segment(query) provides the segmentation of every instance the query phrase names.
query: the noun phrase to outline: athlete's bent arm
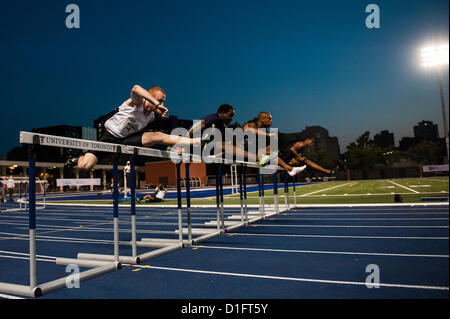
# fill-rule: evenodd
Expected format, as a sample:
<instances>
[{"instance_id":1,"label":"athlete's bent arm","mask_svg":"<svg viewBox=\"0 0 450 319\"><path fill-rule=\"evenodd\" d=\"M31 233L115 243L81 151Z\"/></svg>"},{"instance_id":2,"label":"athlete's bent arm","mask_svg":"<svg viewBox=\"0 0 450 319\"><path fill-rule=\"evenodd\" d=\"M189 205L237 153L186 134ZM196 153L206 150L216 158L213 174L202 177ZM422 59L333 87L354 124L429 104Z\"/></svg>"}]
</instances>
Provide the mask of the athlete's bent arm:
<instances>
[{"instance_id":1,"label":"athlete's bent arm","mask_svg":"<svg viewBox=\"0 0 450 319\"><path fill-rule=\"evenodd\" d=\"M142 97L149 101L155 105L158 105L160 102L155 98L146 90L140 86L138 85L134 85L131 91L131 95L130 97L133 102L133 104L138 105L143 102L142 101Z\"/></svg>"},{"instance_id":2,"label":"athlete's bent arm","mask_svg":"<svg viewBox=\"0 0 450 319\"><path fill-rule=\"evenodd\" d=\"M134 85L132 89L130 99L131 97L132 102L134 105L138 105L142 102L142 98L144 98L153 104L155 105L151 111L160 114L163 118L167 118L168 113L168 109L164 106L164 101L159 101L154 97L146 90L140 86L138 85Z\"/></svg>"},{"instance_id":3,"label":"athlete's bent arm","mask_svg":"<svg viewBox=\"0 0 450 319\"><path fill-rule=\"evenodd\" d=\"M306 158L300 155L297 151L298 150L304 147L304 144L301 142L297 142L289 149L292 154L294 155L297 160L301 162L306 160Z\"/></svg>"}]
</instances>

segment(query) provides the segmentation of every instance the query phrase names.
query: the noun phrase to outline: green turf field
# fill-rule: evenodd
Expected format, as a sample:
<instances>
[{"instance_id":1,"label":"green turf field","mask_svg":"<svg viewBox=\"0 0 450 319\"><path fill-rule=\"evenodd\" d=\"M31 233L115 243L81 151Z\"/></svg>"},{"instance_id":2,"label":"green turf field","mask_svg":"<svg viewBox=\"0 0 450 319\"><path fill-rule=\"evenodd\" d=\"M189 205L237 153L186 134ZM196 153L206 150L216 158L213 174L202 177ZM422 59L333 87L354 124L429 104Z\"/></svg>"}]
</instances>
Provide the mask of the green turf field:
<instances>
[{"instance_id":1,"label":"green turf field","mask_svg":"<svg viewBox=\"0 0 450 319\"><path fill-rule=\"evenodd\" d=\"M404 202L422 202L422 197L448 197L449 193L449 178L411 178L408 179L372 180L350 181L340 181L321 183L297 187L296 190L297 204L326 204L381 203L390 203L394 202L394 195L399 194L402 198ZM273 203L273 191L265 191L265 203ZM258 196L258 192L247 195L252 203L259 203ZM279 189L280 202L284 202L284 189ZM293 202L293 191L291 187L290 194L290 202ZM235 194L234 198L239 198Z\"/></svg>"},{"instance_id":2,"label":"green turf field","mask_svg":"<svg viewBox=\"0 0 450 319\"><path fill-rule=\"evenodd\" d=\"M413 203L424 202L421 198L438 197L448 198L449 194L449 177L431 177L429 178L412 178L380 180L340 181L325 182L302 186L296 186L296 192L297 204L355 204L378 203L394 203L394 194L400 194L404 203ZM205 199L191 199L192 205L215 205L215 198L209 198ZM240 204L239 194L224 196L224 205ZM259 204L258 192L248 193L248 204ZM273 204L273 190L265 191L265 204ZM111 204L111 201L71 201L71 203ZM280 203L284 204L284 188L279 188L279 199ZM176 205L176 199L166 199L163 204ZM293 188L290 186L289 199L290 203L294 202ZM129 202L123 202L120 204L129 204ZM144 204L147 205L154 205L156 204ZM185 205L185 199L182 204Z\"/></svg>"}]
</instances>

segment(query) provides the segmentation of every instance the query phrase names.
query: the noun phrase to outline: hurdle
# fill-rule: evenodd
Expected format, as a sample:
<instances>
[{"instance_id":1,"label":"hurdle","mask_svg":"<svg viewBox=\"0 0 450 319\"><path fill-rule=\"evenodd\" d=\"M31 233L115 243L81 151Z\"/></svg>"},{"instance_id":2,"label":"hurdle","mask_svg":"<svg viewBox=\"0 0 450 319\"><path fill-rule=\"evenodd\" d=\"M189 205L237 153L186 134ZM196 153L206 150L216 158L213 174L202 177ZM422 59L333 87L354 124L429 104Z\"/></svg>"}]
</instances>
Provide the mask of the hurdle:
<instances>
[{"instance_id":1,"label":"hurdle","mask_svg":"<svg viewBox=\"0 0 450 319\"><path fill-rule=\"evenodd\" d=\"M234 216L235 215L229 216L228 215L228 219L229 220L225 221L224 216L224 210L221 215L223 228L223 232L225 233L233 231L235 229L248 225L248 222L245 221L245 216L244 197L243 190L244 192L243 181L243 175L244 165L242 164L239 165L239 171L237 168L238 165L236 163L236 169L235 173L237 178L236 187L238 187L240 203L240 215ZM239 188L237 185L239 181ZM237 222L234 220L240 220ZM222 201L223 204L223 198ZM209 223L204 223L207 224Z\"/></svg>"},{"instance_id":2,"label":"hurdle","mask_svg":"<svg viewBox=\"0 0 450 319\"><path fill-rule=\"evenodd\" d=\"M297 204L296 191L296 176L293 176L293 186L294 202L294 208L297 208Z\"/></svg>"},{"instance_id":3,"label":"hurdle","mask_svg":"<svg viewBox=\"0 0 450 319\"><path fill-rule=\"evenodd\" d=\"M29 297L38 297L49 292L65 286L68 277L62 278L39 285L37 283L36 247L36 194L35 190L36 182L35 177L36 155L36 149L40 142L39 136L34 136L30 135L28 140L23 140L21 134L21 142L24 144L32 144L28 147L29 167L29 285L22 285L6 283L0 283L0 292ZM96 268L79 273L79 280L82 281L111 271L120 268L120 264L116 263L92 263L84 266Z\"/></svg>"},{"instance_id":4,"label":"hurdle","mask_svg":"<svg viewBox=\"0 0 450 319\"><path fill-rule=\"evenodd\" d=\"M232 194L237 193L238 191L238 179L237 164L231 164L230 167L230 172L231 186L231 190Z\"/></svg>"},{"instance_id":5,"label":"hurdle","mask_svg":"<svg viewBox=\"0 0 450 319\"><path fill-rule=\"evenodd\" d=\"M214 226L218 228L216 230L203 228L198 228L192 229L193 234L197 234L202 236L192 239L193 245L200 242L231 231L274 215L279 214L280 211L277 204L273 212L266 211L264 201L262 197L264 196L264 182L262 181L263 173L258 178L259 183L260 205L260 212L251 214L248 213L247 200L246 178L245 167L246 165L251 166L251 163L239 163L241 168L238 172L238 176L240 196L240 208L241 214L228 216L227 221L224 220L224 204L223 195L222 168L219 164L216 170L216 211L217 215L216 220L212 220L203 224L206 226ZM183 233L188 233L189 229L183 229ZM187 198L189 195L189 191L187 188ZM276 174L274 174L275 181L276 183ZM259 169L264 171L264 167ZM235 221L239 219L239 223Z\"/></svg>"},{"instance_id":6,"label":"hurdle","mask_svg":"<svg viewBox=\"0 0 450 319\"><path fill-rule=\"evenodd\" d=\"M16 180L14 184L19 184L19 197L17 201L19 202L19 206L18 210L16 209L9 210L7 211L27 211L28 192L28 188L29 182L27 181ZM36 178L36 184L40 185L41 191L42 189L42 198L41 203L42 205L40 207L36 206L36 210L43 209L45 209L46 205L46 186L48 182L45 180L40 180Z\"/></svg>"},{"instance_id":7,"label":"hurdle","mask_svg":"<svg viewBox=\"0 0 450 319\"><path fill-rule=\"evenodd\" d=\"M154 238L143 238L139 241L137 241L136 219L136 210L135 201L136 197L135 188L136 177L135 170L135 162L137 157L140 153L141 148L135 147L128 147L124 153L133 154L133 159L130 163L130 180L131 220L131 235L132 239L129 243L132 249L132 256L118 256L118 233L114 241L116 247L114 255L92 254L86 254L80 253L77 255L77 259L90 260L108 261L117 260L122 263L133 264L138 264L166 253L182 248L185 243L182 234L179 236L179 240L162 239ZM178 228L182 229L182 215L181 192L180 163L177 163L177 191L178 205L177 209L178 221ZM145 253L137 255L137 247L158 248L158 249ZM118 193L114 198L114 210L118 212ZM157 153L154 155L167 156L169 155L165 153ZM115 232L118 232L118 228L115 221Z\"/></svg>"},{"instance_id":8,"label":"hurdle","mask_svg":"<svg viewBox=\"0 0 450 319\"><path fill-rule=\"evenodd\" d=\"M246 221L244 215L244 203L243 184L243 165L240 165L239 168L239 177L238 175L239 185L240 203L241 222L243 223Z\"/></svg>"},{"instance_id":9,"label":"hurdle","mask_svg":"<svg viewBox=\"0 0 450 319\"><path fill-rule=\"evenodd\" d=\"M117 147L117 151L114 157L113 164L113 216L114 248L114 255L97 254L77 253L77 260L72 263L78 264L80 261L85 262L91 260L99 261L127 263L132 264L140 264L140 258L136 254L136 221L135 198L135 169L134 160L130 167L130 177L132 181L130 188L131 206L130 210L132 239L130 243L132 250L132 256L127 256L119 255L119 208L118 171L118 158L121 152L121 147Z\"/></svg>"},{"instance_id":10,"label":"hurdle","mask_svg":"<svg viewBox=\"0 0 450 319\"><path fill-rule=\"evenodd\" d=\"M224 233L225 231L224 212L224 205L223 186L223 177L222 172L223 166L221 165L219 165L220 174L219 183L220 204L220 214L221 232Z\"/></svg>"},{"instance_id":11,"label":"hurdle","mask_svg":"<svg viewBox=\"0 0 450 319\"><path fill-rule=\"evenodd\" d=\"M35 230L36 226L35 203L35 164L36 160L35 156L35 146L33 146L28 148L29 166L29 185L30 189L29 208L29 281L29 285L22 285L6 283L0 283L0 291L6 293L21 295L29 297L37 297L42 295L42 290L37 285L36 256L36 234Z\"/></svg>"},{"instance_id":12,"label":"hurdle","mask_svg":"<svg viewBox=\"0 0 450 319\"><path fill-rule=\"evenodd\" d=\"M13 184L18 185L18 198L14 199L14 203L18 203L18 207L11 208L6 205L0 201L0 212L10 212L27 211L28 197L28 190L29 180L25 181L21 179L19 180L15 180ZM36 178L36 184L40 185L42 192L41 201L36 203L42 204L40 206L36 206L35 210L45 209L46 205L46 190L47 180L40 180ZM7 197L5 193L5 199ZM17 193L16 196L17 198Z\"/></svg>"},{"instance_id":13,"label":"hurdle","mask_svg":"<svg viewBox=\"0 0 450 319\"><path fill-rule=\"evenodd\" d=\"M64 137L20 131L20 140L21 144L29 144L29 253L30 272L29 277L29 285L20 285L0 282L0 292L31 297L37 297L47 293L64 287L71 276L60 278L46 283L38 284L36 265L36 186L35 173L36 149L39 145L48 146L115 153L113 165L113 219L114 247L113 255L87 254L79 253L76 258L56 258L56 264L65 265L75 264L81 267L93 268L79 273L80 282L121 268L122 263L138 263L184 247L186 243L191 244L216 236L260 219L264 216L264 200L262 206L263 211L261 217L250 220L248 216L245 167L253 167L258 168L257 164L241 161L232 162L241 166L240 176L241 202L241 223L226 227L224 216L223 183L222 165L231 163L214 156L207 156L207 163L214 163L218 165L216 184L217 206L217 230L208 229L206 233L191 228L190 206L190 196L188 202L188 239L185 243L183 236L184 232L182 219L180 161L186 162L186 155L195 159L194 155L182 154L181 160L178 153L148 148L123 145ZM158 239L144 239L137 241L136 236L135 178L135 170L134 159L130 169L131 214L132 239L130 243L132 250L132 256L120 256L119 251L119 236L118 219L119 215L118 166L117 162L120 154L166 158L178 158L177 169L177 187L178 203L177 207L178 219L178 240ZM158 249L140 255L136 253L138 247L158 247ZM193 233L203 235L197 238L192 238ZM264 190L264 183L262 179L262 197ZM279 170L279 166L273 166L272 169ZM186 192L190 195L190 186Z\"/></svg>"},{"instance_id":14,"label":"hurdle","mask_svg":"<svg viewBox=\"0 0 450 319\"><path fill-rule=\"evenodd\" d=\"M287 210L290 210L289 197L289 176L286 171L284 181L284 188L285 194L284 192L285 204Z\"/></svg>"},{"instance_id":15,"label":"hurdle","mask_svg":"<svg viewBox=\"0 0 450 319\"><path fill-rule=\"evenodd\" d=\"M277 173L276 171L273 175L273 179L274 195L274 203L275 213L277 214L279 213L278 196L278 178Z\"/></svg>"},{"instance_id":16,"label":"hurdle","mask_svg":"<svg viewBox=\"0 0 450 319\"><path fill-rule=\"evenodd\" d=\"M241 167L242 173L242 183L244 195L243 193L244 212L244 221L247 225L248 223L248 211L247 196L246 171L246 165L245 167L242 163Z\"/></svg>"},{"instance_id":17,"label":"hurdle","mask_svg":"<svg viewBox=\"0 0 450 319\"><path fill-rule=\"evenodd\" d=\"M220 166L218 166L216 172L216 205L217 225L217 229L219 232L220 234L221 230L221 222L220 224L221 218L220 198L220 185L222 181L222 171Z\"/></svg>"},{"instance_id":18,"label":"hurdle","mask_svg":"<svg viewBox=\"0 0 450 319\"><path fill-rule=\"evenodd\" d=\"M117 162L118 156L122 153L128 154L133 153L137 155L139 154L132 148L122 146L122 145L92 141L26 132L21 131L20 134L20 142L23 144L32 144L29 148L29 187L30 191L29 208L29 227L30 259L30 278L28 286L5 283L0 283L0 292L8 293L30 297L37 297L41 295L64 287L69 276L45 283L37 285L36 270L36 217L35 212L36 208L35 175L35 150L38 145L71 148L86 150L93 150L116 153L113 165L113 209L114 255L88 254L79 253L76 258L56 258L55 263L61 265L69 265L74 264L81 267L94 268L78 274L80 282L121 268L121 263L137 263L141 260L137 257L119 256L118 203L119 194L118 187L118 173ZM157 251L145 254L142 258L145 259L153 257L180 247L177 244L176 247L166 247ZM158 150L151 150L149 156L167 157L171 154L162 153ZM132 226L135 239L135 212L132 204ZM133 179L135 179L135 173L133 168ZM132 197L136 197L134 189ZM144 153L149 150L145 148Z\"/></svg>"},{"instance_id":19,"label":"hurdle","mask_svg":"<svg viewBox=\"0 0 450 319\"><path fill-rule=\"evenodd\" d=\"M191 226L190 188L189 159L188 154L182 154L182 160L185 164L186 176L184 184L187 190L186 192L187 198L187 222L188 226L187 230L188 240L184 240L184 233L182 219L182 201L181 188L182 184L181 173L181 161L176 163L177 181L177 205L178 227L177 231L178 235L178 239L154 238L143 238L137 243L138 247L146 247L159 248L156 250L138 256L142 262L161 255L187 246L192 245L192 234L193 234ZM167 156L164 152L160 154Z\"/></svg>"},{"instance_id":20,"label":"hurdle","mask_svg":"<svg viewBox=\"0 0 450 319\"><path fill-rule=\"evenodd\" d=\"M187 215L188 235L188 241L191 245L192 243L192 236L191 217L191 206L190 187L190 171L189 169L190 163L185 163L185 167L186 181L187 181L186 186L186 197Z\"/></svg>"},{"instance_id":21,"label":"hurdle","mask_svg":"<svg viewBox=\"0 0 450 319\"><path fill-rule=\"evenodd\" d=\"M259 200L259 205L260 209L259 210L261 217L264 217L265 213L264 191L264 181L263 177L264 177L258 170L258 176L257 174L258 182Z\"/></svg>"},{"instance_id":22,"label":"hurdle","mask_svg":"<svg viewBox=\"0 0 450 319\"><path fill-rule=\"evenodd\" d=\"M197 228L191 228L190 203L190 188L186 186L187 211L188 213L187 218L188 228L181 230L182 232L192 236L188 239L190 245L206 240L225 233L226 229L226 223L224 219L223 187L223 169L222 165L220 161L215 160L216 170L216 219L205 223L204 225L207 227ZM189 177L188 164L185 165L187 169L186 174L187 178ZM199 237L193 238L192 235L200 235ZM180 230L177 229L176 233L180 233ZM208 226L212 226L215 228L207 228Z\"/></svg>"}]
</instances>

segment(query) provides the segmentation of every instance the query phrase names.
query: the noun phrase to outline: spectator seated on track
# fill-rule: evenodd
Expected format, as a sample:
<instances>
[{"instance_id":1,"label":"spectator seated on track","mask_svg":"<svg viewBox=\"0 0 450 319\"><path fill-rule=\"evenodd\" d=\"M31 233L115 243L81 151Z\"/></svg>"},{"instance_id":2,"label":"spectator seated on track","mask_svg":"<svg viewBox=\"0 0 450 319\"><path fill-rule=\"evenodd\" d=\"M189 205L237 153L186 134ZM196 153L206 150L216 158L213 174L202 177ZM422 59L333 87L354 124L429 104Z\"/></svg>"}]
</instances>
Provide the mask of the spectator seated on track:
<instances>
[{"instance_id":1,"label":"spectator seated on track","mask_svg":"<svg viewBox=\"0 0 450 319\"><path fill-rule=\"evenodd\" d=\"M159 184L155 190L154 193L154 195L148 194L136 200L140 203L158 202L162 202L165 196L168 192L164 185L160 184Z\"/></svg>"}]
</instances>

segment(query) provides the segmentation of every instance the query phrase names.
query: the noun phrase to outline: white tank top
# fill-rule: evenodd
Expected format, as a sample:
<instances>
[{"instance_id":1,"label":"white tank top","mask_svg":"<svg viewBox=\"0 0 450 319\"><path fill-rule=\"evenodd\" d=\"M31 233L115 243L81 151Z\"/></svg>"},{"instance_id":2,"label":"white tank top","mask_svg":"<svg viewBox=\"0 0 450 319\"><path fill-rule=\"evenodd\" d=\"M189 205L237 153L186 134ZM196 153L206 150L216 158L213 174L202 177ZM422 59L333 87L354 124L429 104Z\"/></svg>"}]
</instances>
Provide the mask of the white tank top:
<instances>
[{"instance_id":1,"label":"white tank top","mask_svg":"<svg viewBox=\"0 0 450 319\"><path fill-rule=\"evenodd\" d=\"M144 114L143 106L145 102L144 98L144 102L140 105L136 107L132 107L124 103L119 107L119 111L115 114L109 119L105 123L105 127L109 133L118 138L124 138L141 130L146 127L149 123L155 119L154 112L151 112L148 116Z\"/></svg>"}]
</instances>

